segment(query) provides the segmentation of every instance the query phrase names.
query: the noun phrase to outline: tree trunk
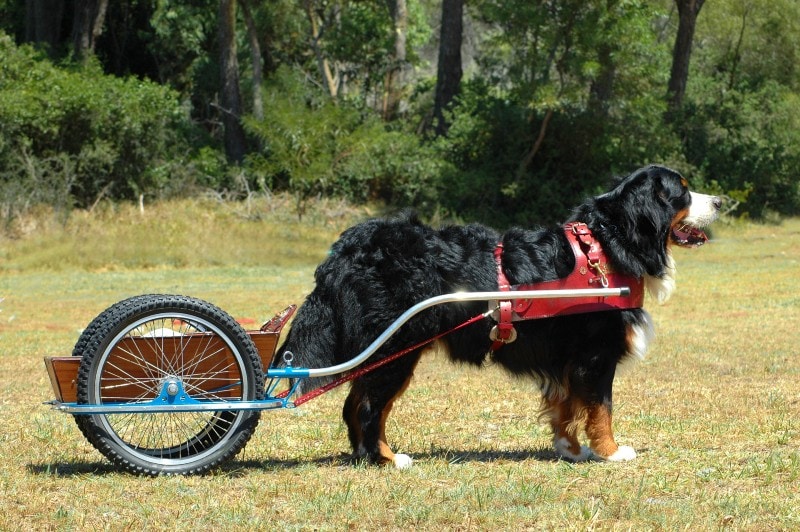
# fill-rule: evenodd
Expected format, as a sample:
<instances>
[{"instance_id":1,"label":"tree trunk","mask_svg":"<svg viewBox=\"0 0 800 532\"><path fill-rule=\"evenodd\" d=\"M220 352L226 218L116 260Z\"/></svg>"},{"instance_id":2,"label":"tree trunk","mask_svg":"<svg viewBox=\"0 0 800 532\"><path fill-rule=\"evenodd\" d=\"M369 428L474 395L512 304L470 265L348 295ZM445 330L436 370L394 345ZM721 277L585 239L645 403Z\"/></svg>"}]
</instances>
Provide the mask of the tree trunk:
<instances>
[{"instance_id":1,"label":"tree trunk","mask_svg":"<svg viewBox=\"0 0 800 532\"><path fill-rule=\"evenodd\" d=\"M590 87L588 103L589 110L594 114L596 119L594 122L598 127L602 128L608 115L610 106L612 102L617 72L615 56L621 45L612 39L606 39L597 44L596 50L599 67L598 74L592 82ZM613 15L619 4L618 0L606 0L605 7L606 16L598 29L604 35L611 35L615 24Z\"/></svg>"},{"instance_id":2,"label":"tree trunk","mask_svg":"<svg viewBox=\"0 0 800 532\"><path fill-rule=\"evenodd\" d=\"M328 61L324 56L320 43L322 36L322 31L320 27L320 23L315 12L315 6L313 0L304 0L305 11L309 21L311 33L311 46L316 58L319 71L332 99L336 99L338 95L339 83L338 77L333 74Z\"/></svg>"},{"instance_id":3,"label":"tree trunk","mask_svg":"<svg viewBox=\"0 0 800 532\"><path fill-rule=\"evenodd\" d=\"M742 47L748 22L748 17L751 12L751 6L748 5L744 7L741 18L742 20L737 42L732 54L728 86L728 90L732 90L736 84L736 76L738 68L742 58Z\"/></svg>"},{"instance_id":4,"label":"tree trunk","mask_svg":"<svg viewBox=\"0 0 800 532\"><path fill-rule=\"evenodd\" d=\"M240 120L242 108L239 83L237 51L235 36L236 0L220 0L219 9L219 31L221 87L220 101L224 131L224 143L226 156L229 161L237 163L242 162L246 153L246 140L244 130Z\"/></svg>"},{"instance_id":5,"label":"tree trunk","mask_svg":"<svg viewBox=\"0 0 800 532\"><path fill-rule=\"evenodd\" d=\"M518 167L515 180L518 183L522 181L529 166L540 149L545 137L549 123L552 117L554 112L553 108L548 108L540 126L538 134L534 143L530 150L524 155Z\"/></svg>"},{"instance_id":6,"label":"tree trunk","mask_svg":"<svg viewBox=\"0 0 800 532\"><path fill-rule=\"evenodd\" d=\"M383 107L383 118L388 121L393 119L397 116L402 95L407 54L406 49L408 18L406 0L386 0L393 20L394 36L394 47L389 70L386 77Z\"/></svg>"},{"instance_id":7,"label":"tree trunk","mask_svg":"<svg viewBox=\"0 0 800 532\"><path fill-rule=\"evenodd\" d=\"M262 120L264 116L261 88L263 76L262 72L263 64L261 49L258 37L257 30L246 0L240 0L248 35L251 53L252 68L253 100L253 114L258 120Z\"/></svg>"},{"instance_id":8,"label":"tree trunk","mask_svg":"<svg viewBox=\"0 0 800 532\"><path fill-rule=\"evenodd\" d=\"M463 0L443 0L442 8L439 51L433 115L435 123L435 131L438 137L447 133L448 125L443 112L459 92L463 73L462 66L461 48L463 35Z\"/></svg>"},{"instance_id":9,"label":"tree trunk","mask_svg":"<svg viewBox=\"0 0 800 532\"><path fill-rule=\"evenodd\" d=\"M109 0L76 0L74 13L72 38L73 44L73 57L77 60L82 61L94 53L97 40L102 33L104 23Z\"/></svg>"},{"instance_id":10,"label":"tree trunk","mask_svg":"<svg viewBox=\"0 0 800 532\"><path fill-rule=\"evenodd\" d=\"M668 110L672 114L681 107L686 90L693 39L697 18L705 0L675 0L679 15L679 24L673 51L673 59L667 94Z\"/></svg>"},{"instance_id":11,"label":"tree trunk","mask_svg":"<svg viewBox=\"0 0 800 532\"><path fill-rule=\"evenodd\" d=\"M599 45L597 50L598 58L598 62L600 66L599 74L593 81L590 86L588 106L596 115L606 116L613 96L614 83L616 76L616 66L613 59L613 55L614 49L608 44L604 43Z\"/></svg>"},{"instance_id":12,"label":"tree trunk","mask_svg":"<svg viewBox=\"0 0 800 532\"><path fill-rule=\"evenodd\" d=\"M50 57L56 57L61 36L61 27L64 9L64 0L27 0L25 4L25 41L45 46Z\"/></svg>"}]
</instances>

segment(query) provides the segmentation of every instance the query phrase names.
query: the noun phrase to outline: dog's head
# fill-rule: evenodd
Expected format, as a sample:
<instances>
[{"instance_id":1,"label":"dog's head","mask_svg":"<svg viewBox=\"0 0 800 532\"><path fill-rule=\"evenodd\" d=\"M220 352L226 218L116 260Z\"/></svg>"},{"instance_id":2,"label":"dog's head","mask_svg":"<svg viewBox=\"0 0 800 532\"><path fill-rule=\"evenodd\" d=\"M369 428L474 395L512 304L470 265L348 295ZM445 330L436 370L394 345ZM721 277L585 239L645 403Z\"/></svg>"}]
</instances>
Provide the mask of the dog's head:
<instances>
[{"instance_id":1,"label":"dog's head","mask_svg":"<svg viewBox=\"0 0 800 532\"><path fill-rule=\"evenodd\" d=\"M632 274L664 277L672 266L669 250L670 246L697 247L709 240L702 229L717 219L722 203L720 198L690 191L687 180L678 173L666 167L653 165L638 170L620 181L608 192L595 198L583 206L576 215L587 222L610 254L614 256L618 266Z\"/></svg>"}]
</instances>

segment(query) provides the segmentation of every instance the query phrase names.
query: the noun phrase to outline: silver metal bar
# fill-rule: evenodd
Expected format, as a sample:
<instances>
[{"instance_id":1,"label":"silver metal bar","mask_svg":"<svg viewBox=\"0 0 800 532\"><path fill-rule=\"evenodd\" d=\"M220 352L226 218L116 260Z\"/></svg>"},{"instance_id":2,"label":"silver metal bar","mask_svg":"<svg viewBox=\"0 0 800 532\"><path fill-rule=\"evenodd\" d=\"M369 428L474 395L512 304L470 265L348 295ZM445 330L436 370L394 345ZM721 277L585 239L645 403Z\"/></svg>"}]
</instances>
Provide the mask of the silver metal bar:
<instances>
[{"instance_id":1,"label":"silver metal bar","mask_svg":"<svg viewBox=\"0 0 800 532\"><path fill-rule=\"evenodd\" d=\"M308 377L314 377L328 376L341 373L353 369L375 353L399 328L417 314L431 307L443 304L460 302L505 300L570 298L587 297L616 297L629 295L631 290L627 287L620 288L576 289L536 290L521 290L486 292L457 292L433 297L422 301L411 307L402 314L390 325L360 354L344 363L324 368L308 369Z\"/></svg>"},{"instance_id":2,"label":"silver metal bar","mask_svg":"<svg viewBox=\"0 0 800 532\"><path fill-rule=\"evenodd\" d=\"M103 404L93 405L53 402L49 403L57 411L73 414L113 414L144 413L171 413L209 411L225 411L260 410L283 407L283 401L279 399L273 400L249 401L193 401L187 404L177 404L137 403L102 405Z\"/></svg>"}]
</instances>

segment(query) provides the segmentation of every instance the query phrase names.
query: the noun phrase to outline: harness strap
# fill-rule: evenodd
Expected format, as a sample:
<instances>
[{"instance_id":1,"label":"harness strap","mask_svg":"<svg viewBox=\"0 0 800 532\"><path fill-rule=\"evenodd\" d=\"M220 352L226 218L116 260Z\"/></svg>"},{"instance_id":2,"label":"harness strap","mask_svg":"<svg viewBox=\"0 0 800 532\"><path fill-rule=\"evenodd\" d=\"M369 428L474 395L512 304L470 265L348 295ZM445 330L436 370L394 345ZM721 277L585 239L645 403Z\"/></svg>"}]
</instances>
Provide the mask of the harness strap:
<instances>
[{"instance_id":1,"label":"harness strap","mask_svg":"<svg viewBox=\"0 0 800 532\"><path fill-rule=\"evenodd\" d=\"M576 235L581 245L583 251L591 263L595 263L599 260L602 253L602 250L599 243L594 238L586 223L576 222L575 223L567 224L566 228Z\"/></svg>"},{"instance_id":2,"label":"harness strap","mask_svg":"<svg viewBox=\"0 0 800 532\"><path fill-rule=\"evenodd\" d=\"M587 266L596 273L598 277L598 281L604 288L608 288L608 281L602 260L604 257L604 253L600 244L594 237L587 225L581 222L573 222L565 225L565 231L572 246L576 260L576 270ZM570 238L570 233L576 238ZM574 244L578 244L577 248Z\"/></svg>"},{"instance_id":3,"label":"harness strap","mask_svg":"<svg viewBox=\"0 0 800 532\"><path fill-rule=\"evenodd\" d=\"M512 322L513 318L513 306L511 300L504 300L499 302L499 312L498 323L490 330L490 338L493 342L490 350L493 352L499 349L504 345L515 341L517 335ZM499 290L504 291L509 291L511 286L503 270L502 263L503 243L499 242L494 251L494 258L496 264Z\"/></svg>"},{"instance_id":4,"label":"harness strap","mask_svg":"<svg viewBox=\"0 0 800 532\"><path fill-rule=\"evenodd\" d=\"M510 291L510 296L517 289L523 290L574 289L595 287L624 286L630 288L630 294L626 296L594 297L572 298L567 300L558 298L540 300L510 299L506 301L499 301L494 316L497 323L490 333L491 346L489 352L494 352L516 339L516 331L513 326L513 321L544 318L561 315L595 312L606 310L639 308L643 306L644 292L644 283L642 278L614 272L610 266L601 245L594 237L587 224L580 222L572 222L564 225L564 233L572 249L575 260L575 266L572 272L564 278L517 286L512 290L503 270L502 263L503 243L497 245L494 256L497 267L498 283L501 291Z\"/></svg>"}]
</instances>

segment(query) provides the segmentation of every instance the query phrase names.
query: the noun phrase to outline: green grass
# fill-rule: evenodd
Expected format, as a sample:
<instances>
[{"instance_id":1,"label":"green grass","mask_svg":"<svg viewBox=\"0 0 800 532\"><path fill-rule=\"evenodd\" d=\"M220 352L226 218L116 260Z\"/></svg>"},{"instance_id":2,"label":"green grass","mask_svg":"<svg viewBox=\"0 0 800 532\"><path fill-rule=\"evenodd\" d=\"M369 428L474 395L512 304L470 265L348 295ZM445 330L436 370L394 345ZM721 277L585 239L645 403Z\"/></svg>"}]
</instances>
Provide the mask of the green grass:
<instances>
[{"instance_id":1,"label":"green grass","mask_svg":"<svg viewBox=\"0 0 800 532\"><path fill-rule=\"evenodd\" d=\"M618 440L638 449L638 460L622 464L571 464L554 458L547 429L536 421L537 400L529 383L508 378L495 367L482 371L450 365L437 353L423 359L412 385L389 419L389 436L396 449L415 456L415 466L407 472L348 463L346 435L338 416L346 389L338 389L295 410L265 412L253 438L238 458L209 476L182 478L137 478L114 469L82 437L72 419L41 404L53 397L40 357L69 353L82 327L107 306L128 295L149 292L181 293L208 299L238 317L263 321L290 303L299 303L312 286L313 269L339 231L362 213L345 212L331 224L323 214L301 222L266 210L246 219L216 204L183 203L149 207L145 223L137 211L96 213L45 227L18 240L0 240L0 416L0 508L0 530L21 529L390 529L662 529L741 530L796 529L800 527L800 359L798 355L800 312L800 220L789 220L779 226L719 225L714 243L695 251L678 250L678 291L664 307L649 305L659 335L646 360L616 380L615 427ZM178 228L175 239L161 239L160 227Z\"/></svg>"}]
</instances>

